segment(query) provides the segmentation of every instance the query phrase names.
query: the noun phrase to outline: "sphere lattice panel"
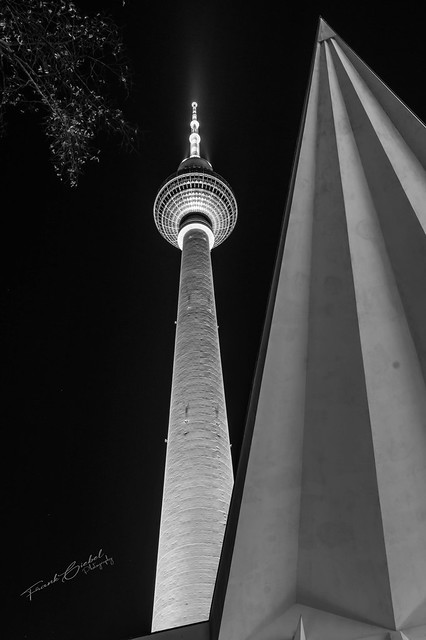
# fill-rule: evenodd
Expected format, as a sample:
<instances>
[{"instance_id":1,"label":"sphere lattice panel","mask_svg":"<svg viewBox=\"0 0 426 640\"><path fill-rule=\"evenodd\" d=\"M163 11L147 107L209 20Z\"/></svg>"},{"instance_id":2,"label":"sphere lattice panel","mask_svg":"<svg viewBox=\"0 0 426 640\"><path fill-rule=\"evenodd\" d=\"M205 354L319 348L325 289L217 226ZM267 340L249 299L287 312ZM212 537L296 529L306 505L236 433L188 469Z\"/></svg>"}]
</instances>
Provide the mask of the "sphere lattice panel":
<instances>
[{"instance_id":1,"label":"sphere lattice panel","mask_svg":"<svg viewBox=\"0 0 426 640\"><path fill-rule=\"evenodd\" d=\"M177 247L179 230L181 221L189 214L194 213L202 214L210 221L214 238L214 246L218 246L229 236L235 225L237 218L237 204L231 188L222 177L213 172L192 171L183 173L179 172L170 177L160 189L154 204L154 217L157 228L164 238Z\"/></svg>"}]
</instances>

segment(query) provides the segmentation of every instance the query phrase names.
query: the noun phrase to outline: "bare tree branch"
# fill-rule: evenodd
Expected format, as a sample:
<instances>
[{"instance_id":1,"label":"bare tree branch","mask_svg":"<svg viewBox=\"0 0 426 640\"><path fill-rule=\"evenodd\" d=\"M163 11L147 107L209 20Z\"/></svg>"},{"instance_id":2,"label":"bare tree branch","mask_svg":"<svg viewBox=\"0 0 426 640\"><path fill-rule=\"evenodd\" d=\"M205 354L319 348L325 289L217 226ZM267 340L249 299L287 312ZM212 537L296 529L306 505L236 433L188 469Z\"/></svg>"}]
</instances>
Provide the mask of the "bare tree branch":
<instances>
[{"instance_id":1,"label":"bare tree branch","mask_svg":"<svg viewBox=\"0 0 426 640\"><path fill-rule=\"evenodd\" d=\"M116 133L129 145L136 137L136 128L126 121L122 111L112 98L112 93L121 90L128 93L129 71L119 31L112 19L99 13L90 17L81 13L73 2L66 0L0 0L0 78L2 89L0 100L0 129L2 129L6 110L13 106L21 111L34 110L42 114L44 127L49 140L51 156L57 176L75 186L86 162L98 159L99 151L95 144L95 138L100 129Z\"/></svg>"}]
</instances>

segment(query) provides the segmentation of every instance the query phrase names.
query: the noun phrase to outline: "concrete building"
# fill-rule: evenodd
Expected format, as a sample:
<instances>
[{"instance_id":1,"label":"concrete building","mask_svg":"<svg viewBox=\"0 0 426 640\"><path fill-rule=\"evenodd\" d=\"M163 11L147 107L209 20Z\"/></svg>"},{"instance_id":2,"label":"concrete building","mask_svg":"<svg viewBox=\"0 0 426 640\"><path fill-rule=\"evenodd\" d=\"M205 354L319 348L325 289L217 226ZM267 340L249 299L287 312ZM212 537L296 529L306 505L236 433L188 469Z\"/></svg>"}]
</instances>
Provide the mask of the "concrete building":
<instances>
[{"instance_id":1,"label":"concrete building","mask_svg":"<svg viewBox=\"0 0 426 640\"><path fill-rule=\"evenodd\" d=\"M425 640L426 632L426 127L324 21L320 21L280 244L246 429L209 621L168 632L163 638L238 640L405 640Z\"/></svg>"},{"instance_id":2,"label":"concrete building","mask_svg":"<svg viewBox=\"0 0 426 640\"><path fill-rule=\"evenodd\" d=\"M237 216L237 205L230 187L212 168L209 162L200 156L200 141L197 105L194 101L190 137L190 155L179 165L177 173L169 177L159 191L154 206L154 217L158 230L171 244L182 249L181 271L165 475L156 579L152 631L208 620L233 484L233 475L222 372L210 253L211 249L224 241L234 228Z\"/></svg>"}]
</instances>

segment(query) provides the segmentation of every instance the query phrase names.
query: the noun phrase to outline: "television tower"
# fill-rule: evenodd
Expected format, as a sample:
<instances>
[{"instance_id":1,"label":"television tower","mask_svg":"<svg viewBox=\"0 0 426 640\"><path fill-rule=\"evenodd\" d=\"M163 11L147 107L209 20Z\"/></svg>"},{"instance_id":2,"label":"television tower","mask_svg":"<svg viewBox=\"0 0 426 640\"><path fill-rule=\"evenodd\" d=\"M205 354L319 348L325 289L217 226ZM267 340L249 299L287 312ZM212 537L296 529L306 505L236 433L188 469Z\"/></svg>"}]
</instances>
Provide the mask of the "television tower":
<instances>
[{"instance_id":1,"label":"television tower","mask_svg":"<svg viewBox=\"0 0 426 640\"><path fill-rule=\"evenodd\" d=\"M231 189L224 179L213 171L211 164L200 156L200 141L197 103L193 101L190 128L190 156L180 163L177 172L168 178L158 192L154 205L154 217L157 228L163 237L182 251L180 282L165 474L152 625L152 632L208 620L233 484L233 478L215 303L210 251L225 240L233 230L237 217L237 204Z\"/></svg>"}]
</instances>

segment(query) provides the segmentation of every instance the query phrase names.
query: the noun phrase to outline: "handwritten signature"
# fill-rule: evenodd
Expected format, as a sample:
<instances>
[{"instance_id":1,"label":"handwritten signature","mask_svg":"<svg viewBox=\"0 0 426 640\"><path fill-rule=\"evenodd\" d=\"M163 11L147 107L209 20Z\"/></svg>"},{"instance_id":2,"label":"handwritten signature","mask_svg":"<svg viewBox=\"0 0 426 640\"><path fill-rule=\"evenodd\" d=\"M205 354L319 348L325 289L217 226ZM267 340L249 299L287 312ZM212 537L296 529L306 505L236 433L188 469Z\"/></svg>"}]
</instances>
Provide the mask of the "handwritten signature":
<instances>
[{"instance_id":1,"label":"handwritten signature","mask_svg":"<svg viewBox=\"0 0 426 640\"><path fill-rule=\"evenodd\" d=\"M109 565L114 565L114 561L112 557L108 557L101 548L98 553L93 557L91 553L85 562L78 563L74 561L68 566L64 572L54 574L53 578L45 582L41 579L20 594L22 596L27 596L31 602L32 601L33 595L38 592L56 583L64 583L74 579L79 573L87 574L96 569L102 570Z\"/></svg>"}]
</instances>

